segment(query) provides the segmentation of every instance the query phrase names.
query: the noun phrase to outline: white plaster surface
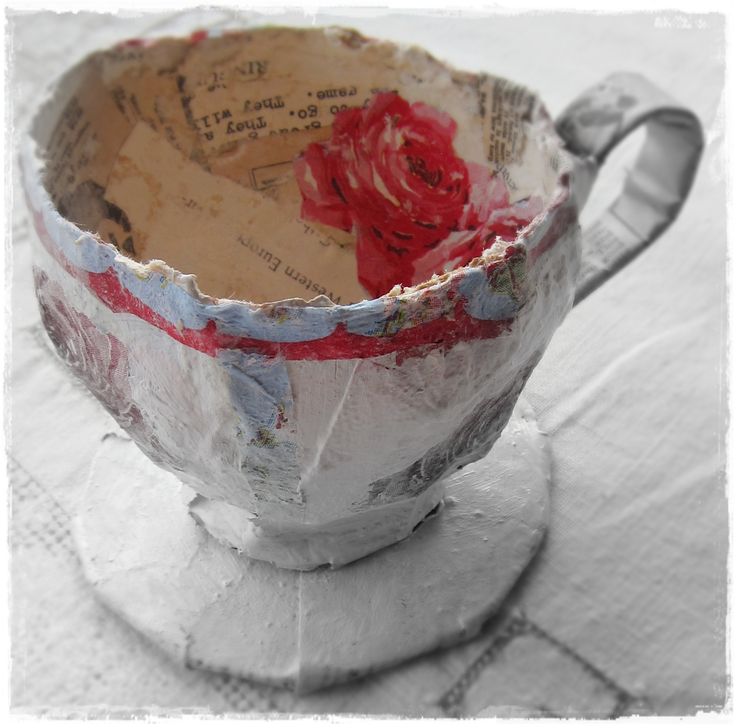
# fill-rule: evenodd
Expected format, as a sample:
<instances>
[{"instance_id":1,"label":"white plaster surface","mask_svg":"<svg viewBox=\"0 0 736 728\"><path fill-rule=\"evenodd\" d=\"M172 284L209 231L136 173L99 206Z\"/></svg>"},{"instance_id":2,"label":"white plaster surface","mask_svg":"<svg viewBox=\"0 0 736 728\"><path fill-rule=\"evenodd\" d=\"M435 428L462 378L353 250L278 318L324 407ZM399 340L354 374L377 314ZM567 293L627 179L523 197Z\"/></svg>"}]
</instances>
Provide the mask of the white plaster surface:
<instances>
[{"instance_id":1,"label":"white plaster surface","mask_svg":"<svg viewBox=\"0 0 736 728\"><path fill-rule=\"evenodd\" d=\"M727 683L725 661L727 517L724 480L726 404L725 177L723 142L723 20L717 16L683 17L677 14L446 17L367 14L350 17L320 16L318 22L350 24L367 34L422 44L437 56L469 70L487 70L538 89L554 117L583 90L617 69L641 72L699 113L705 127L707 143L700 172L681 216L654 247L574 310L557 334L525 391L550 442L554 465L550 531L539 556L509 602L509 614L491 623L468 645L439 652L364 680L305 698L241 681L181 670L93 600L71 548L68 524L100 438L116 425L46 350L32 293L28 240L32 232L17 182L13 186L13 331L10 375L12 522L12 705L21 712L43 705L67 714L74 710L159 710L345 712L415 715L608 715L624 712L680 714L722 706ZM253 22L253 15L224 10L183 12L142 16L24 14L11 16L11 98L17 130L28 119L43 84L89 51L131 36L184 33L205 26ZM617 182L630 161L631 148L612 155L585 212L588 220L613 197ZM298 13L282 22L305 23Z\"/></svg>"},{"instance_id":2,"label":"white plaster surface","mask_svg":"<svg viewBox=\"0 0 736 728\"><path fill-rule=\"evenodd\" d=\"M551 461L529 405L520 399L513 418L495 446L493 458L475 462L446 478L446 496L439 514L423 523L413 536L344 567L306 573L279 568L250 559L219 543L190 517L187 505L193 493L174 476L151 463L121 431L105 439L95 456L74 523L75 540L84 570L98 597L177 660L195 667L221 671L307 692L397 663L423 652L474 636L488 617L496 611L541 542L547 522Z\"/></svg>"}]
</instances>

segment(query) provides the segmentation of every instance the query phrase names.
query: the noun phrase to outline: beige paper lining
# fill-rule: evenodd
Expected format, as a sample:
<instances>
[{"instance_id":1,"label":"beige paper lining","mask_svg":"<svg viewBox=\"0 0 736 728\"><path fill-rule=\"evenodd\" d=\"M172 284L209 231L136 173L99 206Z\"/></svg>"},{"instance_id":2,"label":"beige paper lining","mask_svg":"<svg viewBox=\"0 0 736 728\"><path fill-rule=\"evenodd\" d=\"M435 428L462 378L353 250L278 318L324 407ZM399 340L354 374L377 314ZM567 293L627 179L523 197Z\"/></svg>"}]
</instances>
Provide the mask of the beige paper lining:
<instances>
[{"instance_id":1,"label":"beige paper lining","mask_svg":"<svg viewBox=\"0 0 736 728\"><path fill-rule=\"evenodd\" d=\"M160 259L184 273L195 273L201 291L212 296L262 302L297 297L307 300L321 294L341 304L368 297L357 278L353 234L298 219L302 200L292 172L293 159L310 143L329 139L334 115L344 108L365 105L378 90L398 90L409 102L422 101L449 112L458 123L455 151L468 161L484 161L507 179L514 200L550 186L554 166L529 139L528 126L537 109L536 97L520 87L489 76L473 76L452 71L422 51L364 39L351 31L270 28L207 39L195 44L167 39L150 47L125 47L91 57L85 80L60 117L47 149L47 186L61 213L141 261ZM524 174L524 165L534 169L533 175Z\"/></svg>"}]
</instances>

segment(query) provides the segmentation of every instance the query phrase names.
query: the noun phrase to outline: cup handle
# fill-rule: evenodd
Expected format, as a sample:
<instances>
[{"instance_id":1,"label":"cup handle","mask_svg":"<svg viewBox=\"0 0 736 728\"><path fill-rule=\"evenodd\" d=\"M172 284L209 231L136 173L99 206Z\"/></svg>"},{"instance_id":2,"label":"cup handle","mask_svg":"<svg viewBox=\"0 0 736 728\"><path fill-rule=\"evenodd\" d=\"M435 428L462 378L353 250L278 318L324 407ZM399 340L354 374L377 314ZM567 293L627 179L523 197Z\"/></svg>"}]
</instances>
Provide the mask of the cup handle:
<instances>
[{"instance_id":1,"label":"cup handle","mask_svg":"<svg viewBox=\"0 0 736 728\"><path fill-rule=\"evenodd\" d=\"M600 218L583 232L583 249L582 264L576 287L575 304L579 302L634 258L661 234L677 216L691 188L704 143L702 127L696 116L640 75L617 72L584 93L565 110L556 122L556 128L566 145L567 150L577 157L582 180L576 192L581 207L599 169L612 149L629 134L646 123L646 137L633 168L628 172L620 195Z\"/></svg>"}]
</instances>

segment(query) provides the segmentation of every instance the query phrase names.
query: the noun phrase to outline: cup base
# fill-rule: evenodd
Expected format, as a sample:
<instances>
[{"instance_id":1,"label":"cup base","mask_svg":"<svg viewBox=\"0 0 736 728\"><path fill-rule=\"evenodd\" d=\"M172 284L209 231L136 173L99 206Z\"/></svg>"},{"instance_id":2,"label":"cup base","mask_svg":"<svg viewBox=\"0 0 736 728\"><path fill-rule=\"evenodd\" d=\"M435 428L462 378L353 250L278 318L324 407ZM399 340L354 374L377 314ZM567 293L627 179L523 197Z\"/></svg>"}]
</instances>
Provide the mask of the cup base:
<instances>
[{"instance_id":1,"label":"cup base","mask_svg":"<svg viewBox=\"0 0 736 728\"><path fill-rule=\"evenodd\" d=\"M244 556L214 540L191 516L187 504L193 493L171 474L159 469L125 436L106 438L96 455L75 524L75 538L86 577L102 601L177 660L187 665L290 688L303 693L358 677L428 651L472 638L499 606L537 550L547 524L550 458L529 406L521 399L491 454L446 478L446 496L437 514L423 522L409 538L341 568L302 572L286 570Z\"/></svg>"}]
</instances>

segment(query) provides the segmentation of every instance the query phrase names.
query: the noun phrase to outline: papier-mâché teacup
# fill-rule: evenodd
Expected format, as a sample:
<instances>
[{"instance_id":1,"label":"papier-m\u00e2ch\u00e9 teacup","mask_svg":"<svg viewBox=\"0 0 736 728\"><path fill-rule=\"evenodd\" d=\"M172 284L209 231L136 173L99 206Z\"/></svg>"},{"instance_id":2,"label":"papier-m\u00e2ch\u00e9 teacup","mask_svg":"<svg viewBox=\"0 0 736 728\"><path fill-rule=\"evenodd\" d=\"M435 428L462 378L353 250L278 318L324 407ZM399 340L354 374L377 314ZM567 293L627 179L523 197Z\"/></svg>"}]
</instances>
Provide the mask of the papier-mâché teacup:
<instances>
[{"instance_id":1,"label":"papier-m\u00e2ch\u00e9 teacup","mask_svg":"<svg viewBox=\"0 0 736 728\"><path fill-rule=\"evenodd\" d=\"M295 569L344 564L406 537L443 499L443 475L486 454L504 427L528 377L571 306L650 242L676 215L688 191L703 142L696 118L638 76L619 74L587 92L554 124L536 94L499 77L458 72L420 50L367 39L343 29L265 28L230 34L130 43L93 55L64 75L40 111L22 155L26 190L40 240L34 251L34 277L44 325L61 356L148 456L197 491L190 512L212 535L252 557ZM620 197L582 243L577 216L604 156L624 135L646 121L649 137Z\"/></svg>"}]
</instances>

